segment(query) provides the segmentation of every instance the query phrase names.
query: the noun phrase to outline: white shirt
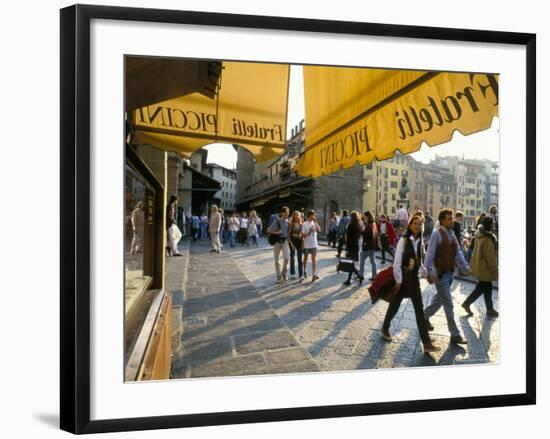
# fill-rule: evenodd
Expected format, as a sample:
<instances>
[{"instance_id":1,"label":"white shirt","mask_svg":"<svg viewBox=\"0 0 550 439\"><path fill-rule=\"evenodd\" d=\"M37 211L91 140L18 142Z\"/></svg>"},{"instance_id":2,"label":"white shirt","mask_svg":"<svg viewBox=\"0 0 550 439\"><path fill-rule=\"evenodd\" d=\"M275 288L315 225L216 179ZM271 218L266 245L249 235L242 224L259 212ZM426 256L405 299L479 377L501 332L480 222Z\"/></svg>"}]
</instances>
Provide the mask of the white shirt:
<instances>
[{"instance_id":1,"label":"white shirt","mask_svg":"<svg viewBox=\"0 0 550 439\"><path fill-rule=\"evenodd\" d=\"M397 212L397 219L401 221L407 221L409 217L407 212L405 208L399 208Z\"/></svg>"},{"instance_id":2,"label":"white shirt","mask_svg":"<svg viewBox=\"0 0 550 439\"><path fill-rule=\"evenodd\" d=\"M317 229L316 231L317 225L312 221L306 221L302 226L302 232L304 235L304 249L312 249L318 247L317 236Z\"/></svg>"},{"instance_id":3,"label":"white shirt","mask_svg":"<svg viewBox=\"0 0 550 439\"><path fill-rule=\"evenodd\" d=\"M239 227L239 220L235 217L230 217L228 221L228 227L230 231L238 231Z\"/></svg>"},{"instance_id":4,"label":"white shirt","mask_svg":"<svg viewBox=\"0 0 550 439\"><path fill-rule=\"evenodd\" d=\"M245 217L241 218L240 225L241 228L247 228L248 226L248 218L243 218Z\"/></svg>"},{"instance_id":5,"label":"white shirt","mask_svg":"<svg viewBox=\"0 0 550 439\"><path fill-rule=\"evenodd\" d=\"M387 229L386 224L385 222L381 222L380 225L380 233L383 234L387 234Z\"/></svg>"},{"instance_id":6,"label":"white shirt","mask_svg":"<svg viewBox=\"0 0 550 439\"><path fill-rule=\"evenodd\" d=\"M405 243L405 239L411 239L415 253L417 253L418 245L420 237L415 239L411 236L409 238L403 237L398 240L395 252L394 260L393 265L393 273L394 279L398 284L402 284L402 261ZM427 273L425 266L421 263L419 270L421 277L426 277Z\"/></svg>"}]
</instances>

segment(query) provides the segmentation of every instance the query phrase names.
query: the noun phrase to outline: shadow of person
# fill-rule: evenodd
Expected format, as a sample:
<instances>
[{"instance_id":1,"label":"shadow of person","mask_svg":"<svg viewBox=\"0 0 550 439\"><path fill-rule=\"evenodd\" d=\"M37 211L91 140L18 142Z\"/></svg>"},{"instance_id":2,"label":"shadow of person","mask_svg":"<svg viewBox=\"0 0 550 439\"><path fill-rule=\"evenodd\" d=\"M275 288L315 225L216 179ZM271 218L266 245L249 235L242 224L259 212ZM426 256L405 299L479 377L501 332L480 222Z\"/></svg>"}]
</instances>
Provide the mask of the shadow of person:
<instances>
[{"instance_id":1,"label":"shadow of person","mask_svg":"<svg viewBox=\"0 0 550 439\"><path fill-rule=\"evenodd\" d=\"M486 317L480 320L482 321L480 335L480 339L488 353L490 349L492 342L492 338L491 336L493 331L493 327L498 320L490 317Z\"/></svg>"},{"instance_id":2,"label":"shadow of person","mask_svg":"<svg viewBox=\"0 0 550 439\"><path fill-rule=\"evenodd\" d=\"M452 365L456 363L456 357L460 355L464 355L467 351L462 345L456 345L449 342L447 349L443 353L439 359L436 365Z\"/></svg>"}]
</instances>

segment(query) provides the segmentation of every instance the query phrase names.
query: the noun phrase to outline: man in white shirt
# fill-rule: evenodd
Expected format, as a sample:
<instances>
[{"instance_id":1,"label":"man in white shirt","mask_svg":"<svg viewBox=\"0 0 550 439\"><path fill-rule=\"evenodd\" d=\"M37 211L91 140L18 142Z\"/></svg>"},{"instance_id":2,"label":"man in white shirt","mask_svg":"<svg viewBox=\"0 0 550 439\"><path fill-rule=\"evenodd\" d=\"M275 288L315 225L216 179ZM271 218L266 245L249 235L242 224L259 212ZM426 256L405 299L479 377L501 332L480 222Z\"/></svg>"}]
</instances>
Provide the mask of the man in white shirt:
<instances>
[{"instance_id":1,"label":"man in white shirt","mask_svg":"<svg viewBox=\"0 0 550 439\"><path fill-rule=\"evenodd\" d=\"M317 272L316 256L318 244L317 235L320 231L320 227L317 222L316 213L313 209L307 212L307 221L302 226L302 233L304 237L304 260L303 264L304 268L304 277L306 272L308 255L311 255L312 273L312 282L319 279Z\"/></svg>"},{"instance_id":2,"label":"man in white shirt","mask_svg":"<svg viewBox=\"0 0 550 439\"><path fill-rule=\"evenodd\" d=\"M402 232L406 231L407 226L409 218L409 216L407 210L405 209L403 204L399 204L399 208L397 211L396 218L399 222L399 227Z\"/></svg>"}]
</instances>

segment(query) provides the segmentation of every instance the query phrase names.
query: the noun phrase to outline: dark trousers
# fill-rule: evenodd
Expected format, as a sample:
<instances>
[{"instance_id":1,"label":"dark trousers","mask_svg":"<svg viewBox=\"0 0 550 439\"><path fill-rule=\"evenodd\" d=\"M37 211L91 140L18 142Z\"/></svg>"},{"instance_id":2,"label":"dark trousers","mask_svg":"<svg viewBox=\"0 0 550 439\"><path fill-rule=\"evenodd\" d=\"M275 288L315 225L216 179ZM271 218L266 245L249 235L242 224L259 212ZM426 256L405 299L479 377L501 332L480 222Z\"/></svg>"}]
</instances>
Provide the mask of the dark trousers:
<instances>
[{"instance_id":1,"label":"dark trousers","mask_svg":"<svg viewBox=\"0 0 550 439\"><path fill-rule=\"evenodd\" d=\"M351 282L351 278L353 274L357 275L358 277L358 279L361 275L355 266L354 267L353 271L348 274L348 278L346 282Z\"/></svg>"},{"instance_id":2,"label":"dark trousers","mask_svg":"<svg viewBox=\"0 0 550 439\"><path fill-rule=\"evenodd\" d=\"M240 228L239 235L239 240L242 246L247 245L249 245L248 240L248 232L246 228Z\"/></svg>"},{"instance_id":3,"label":"dark trousers","mask_svg":"<svg viewBox=\"0 0 550 439\"><path fill-rule=\"evenodd\" d=\"M472 292L467 298L464 303L464 305L468 306L475 302L482 294L484 297L485 303L487 311L494 310L493 306L492 295L492 282L488 281L479 281L475 288Z\"/></svg>"},{"instance_id":4,"label":"dark trousers","mask_svg":"<svg viewBox=\"0 0 550 439\"><path fill-rule=\"evenodd\" d=\"M296 257L298 267L298 271L299 277L303 277L303 257L302 242L300 239L292 238L292 242L293 246L290 249L290 275L296 275L295 266L295 259Z\"/></svg>"},{"instance_id":5,"label":"dark trousers","mask_svg":"<svg viewBox=\"0 0 550 439\"><path fill-rule=\"evenodd\" d=\"M387 234L381 234L380 236L381 246L381 250L382 262L385 262L385 252L387 252L391 255L393 260L394 255L392 251L390 250L389 245L389 239Z\"/></svg>"},{"instance_id":6,"label":"dark trousers","mask_svg":"<svg viewBox=\"0 0 550 439\"><path fill-rule=\"evenodd\" d=\"M194 228L190 229L192 230L193 241L197 241L199 234L199 228Z\"/></svg>"},{"instance_id":7,"label":"dark trousers","mask_svg":"<svg viewBox=\"0 0 550 439\"><path fill-rule=\"evenodd\" d=\"M427 328L423 310L423 306L420 288L418 278L412 280L412 284L409 292L411 300L413 304L418 330L422 341L425 344L430 342L430 339ZM386 313L382 329L389 332L391 322L398 310L404 297L404 285L402 285L401 291L396 295L390 303Z\"/></svg>"},{"instance_id":8,"label":"dark trousers","mask_svg":"<svg viewBox=\"0 0 550 439\"><path fill-rule=\"evenodd\" d=\"M334 229L334 231L330 231L328 235L328 245L331 247L336 248L337 238L337 233Z\"/></svg>"},{"instance_id":9,"label":"dark trousers","mask_svg":"<svg viewBox=\"0 0 550 439\"><path fill-rule=\"evenodd\" d=\"M345 243L345 235L343 235L339 237L338 245L337 250L338 257L342 256L341 255L342 250Z\"/></svg>"}]
</instances>

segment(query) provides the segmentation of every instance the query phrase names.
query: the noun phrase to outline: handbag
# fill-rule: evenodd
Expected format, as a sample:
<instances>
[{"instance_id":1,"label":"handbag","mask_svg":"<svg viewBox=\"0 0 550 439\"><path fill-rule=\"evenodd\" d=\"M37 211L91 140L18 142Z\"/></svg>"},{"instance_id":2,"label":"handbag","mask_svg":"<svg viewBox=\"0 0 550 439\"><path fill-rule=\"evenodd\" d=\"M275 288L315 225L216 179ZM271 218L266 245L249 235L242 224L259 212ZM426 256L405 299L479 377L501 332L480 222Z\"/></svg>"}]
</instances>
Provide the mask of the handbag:
<instances>
[{"instance_id":1,"label":"handbag","mask_svg":"<svg viewBox=\"0 0 550 439\"><path fill-rule=\"evenodd\" d=\"M354 260L352 259L344 258L340 258L336 268L338 273L343 272L349 273L353 273L355 271Z\"/></svg>"}]
</instances>

